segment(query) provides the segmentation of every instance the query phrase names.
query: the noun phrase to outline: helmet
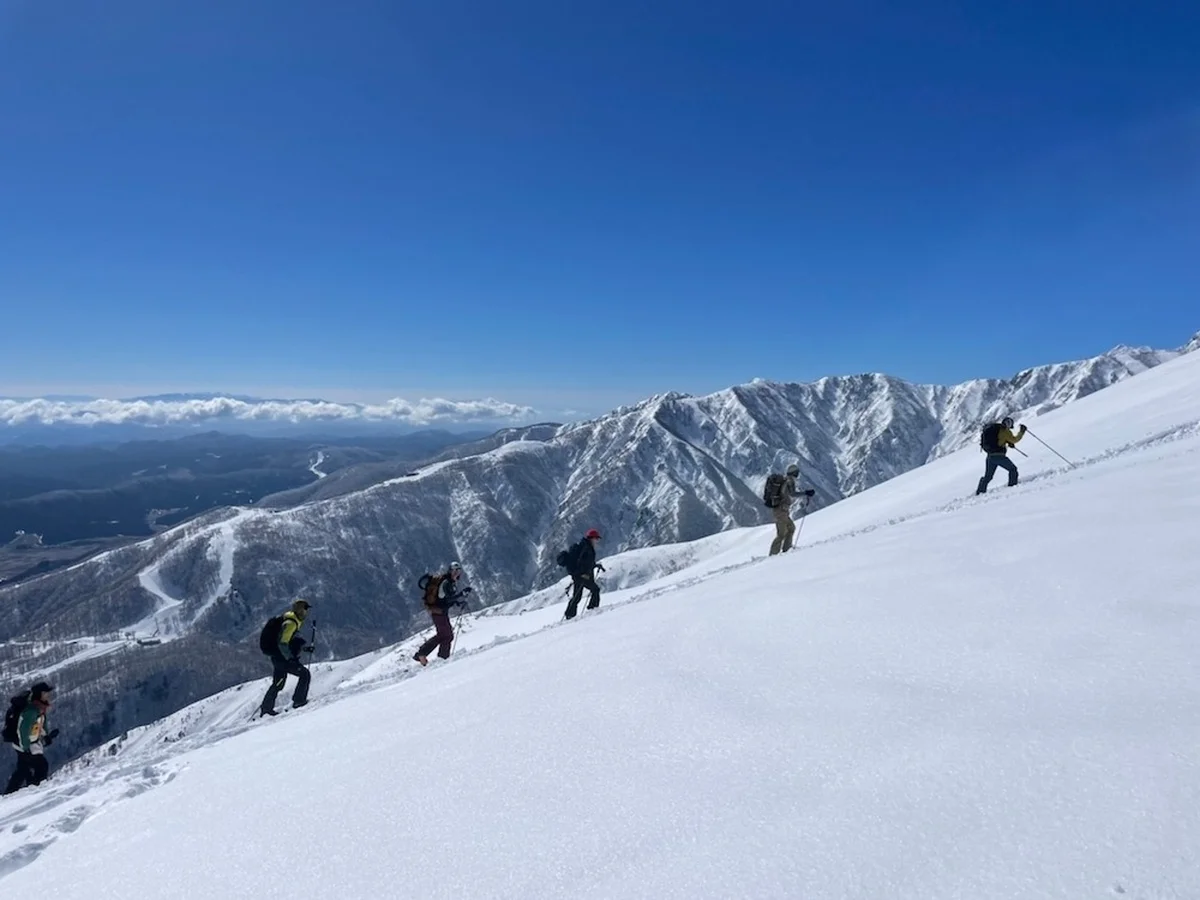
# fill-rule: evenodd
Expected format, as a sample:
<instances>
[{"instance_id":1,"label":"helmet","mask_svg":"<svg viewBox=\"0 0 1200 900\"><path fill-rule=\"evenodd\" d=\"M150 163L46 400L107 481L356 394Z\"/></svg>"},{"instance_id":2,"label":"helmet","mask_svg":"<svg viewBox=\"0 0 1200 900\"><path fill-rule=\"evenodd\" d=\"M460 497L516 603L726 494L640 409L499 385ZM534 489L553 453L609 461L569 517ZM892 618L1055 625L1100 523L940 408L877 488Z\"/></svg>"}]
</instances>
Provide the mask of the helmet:
<instances>
[{"instance_id":1,"label":"helmet","mask_svg":"<svg viewBox=\"0 0 1200 900\"><path fill-rule=\"evenodd\" d=\"M799 475L800 471L799 466L793 463L794 464L789 465L786 471L788 475L793 475L791 476Z\"/></svg>"},{"instance_id":2,"label":"helmet","mask_svg":"<svg viewBox=\"0 0 1200 900\"><path fill-rule=\"evenodd\" d=\"M1009 428L1011 429L1014 425L1014 421L1012 417L1007 416L1002 419L1001 423L1005 428Z\"/></svg>"},{"instance_id":3,"label":"helmet","mask_svg":"<svg viewBox=\"0 0 1200 900\"><path fill-rule=\"evenodd\" d=\"M599 531L593 528L588 531L585 536L586 539L602 539Z\"/></svg>"},{"instance_id":4,"label":"helmet","mask_svg":"<svg viewBox=\"0 0 1200 900\"><path fill-rule=\"evenodd\" d=\"M452 571L457 570L461 570L462 567L458 561L451 561L447 569Z\"/></svg>"}]
</instances>

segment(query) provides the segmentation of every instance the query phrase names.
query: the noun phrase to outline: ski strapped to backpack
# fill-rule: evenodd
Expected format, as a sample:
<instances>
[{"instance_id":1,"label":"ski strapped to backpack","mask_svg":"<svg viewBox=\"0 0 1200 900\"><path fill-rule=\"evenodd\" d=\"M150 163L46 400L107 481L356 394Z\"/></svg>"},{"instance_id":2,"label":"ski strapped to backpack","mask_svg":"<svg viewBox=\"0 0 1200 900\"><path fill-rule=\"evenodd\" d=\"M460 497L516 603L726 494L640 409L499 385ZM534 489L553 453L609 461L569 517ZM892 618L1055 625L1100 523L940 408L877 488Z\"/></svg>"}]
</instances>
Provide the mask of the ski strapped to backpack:
<instances>
[{"instance_id":1,"label":"ski strapped to backpack","mask_svg":"<svg viewBox=\"0 0 1200 900\"><path fill-rule=\"evenodd\" d=\"M784 475L777 473L772 473L767 478L764 486L763 499L764 505L770 508L778 507L782 499L782 492L786 479Z\"/></svg>"},{"instance_id":2,"label":"ski strapped to backpack","mask_svg":"<svg viewBox=\"0 0 1200 900\"><path fill-rule=\"evenodd\" d=\"M5 744L17 745L20 741L18 731L19 720L22 713L30 703L31 691L28 690L11 698L9 707L5 715L2 737Z\"/></svg>"}]
</instances>

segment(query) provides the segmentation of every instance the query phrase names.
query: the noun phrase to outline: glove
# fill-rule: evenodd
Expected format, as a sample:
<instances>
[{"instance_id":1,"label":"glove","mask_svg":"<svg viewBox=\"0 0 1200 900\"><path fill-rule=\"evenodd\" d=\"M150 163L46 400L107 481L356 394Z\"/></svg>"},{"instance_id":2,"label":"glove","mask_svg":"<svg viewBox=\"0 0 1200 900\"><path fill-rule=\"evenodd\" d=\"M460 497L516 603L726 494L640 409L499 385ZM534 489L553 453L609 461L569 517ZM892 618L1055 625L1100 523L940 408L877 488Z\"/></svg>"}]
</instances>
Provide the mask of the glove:
<instances>
[{"instance_id":1,"label":"glove","mask_svg":"<svg viewBox=\"0 0 1200 900\"><path fill-rule=\"evenodd\" d=\"M600 563L596 563L595 568L602 572L606 572L606 571L605 567L601 564Z\"/></svg>"},{"instance_id":2,"label":"glove","mask_svg":"<svg viewBox=\"0 0 1200 900\"><path fill-rule=\"evenodd\" d=\"M810 498L815 495L815 489L807 489L803 492L806 497Z\"/></svg>"},{"instance_id":3,"label":"glove","mask_svg":"<svg viewBox=\"0 0 1200 900\"><path fill-rule=\"evenodd\" d=\"M43 736L42 740L43 746L49 747L56 738L59 733L59 729L55 728Z\"/></svg>"},{"instance_id":4,"label":"glove","mask_svg":"<svg viewBox=\"0 0 1200 900\"><path fill-rule=\"evenodd\" d=\"M315 648L313 644L307 644L302 647L300 652L309 653L313 653Z\"/></svg>"},{"instance_id":5,"label":"glove","mask_svg":"<svg viewBox=\"0 0 1200 900\"><path fill-rule=\"evenodd\" d=\"M1026 425L1022 423L1019 427L1020 432L1023 434L1027 431L1027 427Z\"/></svg>"},{"instance_id":6,"label":"glove","mask_svg":"<svg viewBox=\"0 0 1200 900\"><path fill-rule=\"evenodd\" d=\"M473 589L472 587L468 586L463 589L461 593L465 596L471 593Z\"/></svg>"}]
</instances>

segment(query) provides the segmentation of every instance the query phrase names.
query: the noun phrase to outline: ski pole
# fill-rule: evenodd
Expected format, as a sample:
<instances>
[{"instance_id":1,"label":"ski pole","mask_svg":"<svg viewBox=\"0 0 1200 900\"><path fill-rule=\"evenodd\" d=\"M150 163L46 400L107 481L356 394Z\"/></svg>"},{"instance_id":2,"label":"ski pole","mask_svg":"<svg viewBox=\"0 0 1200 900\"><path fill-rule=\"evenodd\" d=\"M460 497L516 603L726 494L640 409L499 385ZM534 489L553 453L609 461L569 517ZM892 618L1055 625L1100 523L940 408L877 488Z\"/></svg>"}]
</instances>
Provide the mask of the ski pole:
<instances>
[{"instance_id":1,"label":"ski pole","mask_svg":"<svg viewBox=\"0 0 1200 900\"><path fill-rule=\"evenodd\" d=\"M795 536L793 540L793 545L798 543L806 517L810 499L806 496L802 509L799 526L797 528Z\"/></svg>"},{"instance_id":2,"label":"ski pole","mask_svg":"<svg viewBox=\"0 0 1200 900\"><path fill-rule=\"evenodd\" d=\"M1040 443L1065 462L1072 468L1076 467L1075 463L1065 457L1030 430L1026 428L1026 431Z\"/></svg>"},{"instance_id":3,"label":"ski pole","mask_svg":"<svg viewBox=\"0 0 1200 900\"><path fill-rule=\"evenodd\" d=\"M453 627L454 634L452 641L451 651L452 653L456 644L462 620L467 611L465 607L464 607L458 616L454 624L454 629Z\"/></svg>"}]
</instances>

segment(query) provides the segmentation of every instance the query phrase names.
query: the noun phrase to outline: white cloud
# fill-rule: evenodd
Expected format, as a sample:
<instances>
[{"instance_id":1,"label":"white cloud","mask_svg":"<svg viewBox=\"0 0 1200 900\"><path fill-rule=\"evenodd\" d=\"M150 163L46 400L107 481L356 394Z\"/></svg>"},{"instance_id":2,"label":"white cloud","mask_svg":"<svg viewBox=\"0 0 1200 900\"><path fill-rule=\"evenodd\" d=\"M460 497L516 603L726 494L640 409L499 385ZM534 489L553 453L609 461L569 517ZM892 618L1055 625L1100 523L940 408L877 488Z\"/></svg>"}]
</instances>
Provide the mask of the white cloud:
<instances>
[{"instance_id":1,"label":"white cloud","mask_svg":"<svg viewBox=\"0 0 1200 900\"><path fill-rule=\"evenodd\" d=\"M532 419L537 413L533 408L489 398L463 401L434 398L424 398L412 401L397 397L375 405L317 400L259 400L217 396L200 398L151 398L127 400L97 399L75 400L45 399L0 399L0 424L11 427L41 425L126 425L157 426L202 424L215 421L312 423L347 422L386 422L416 426L446 425L479 422L514 422Z\"/></svg>"}]
</instances>

